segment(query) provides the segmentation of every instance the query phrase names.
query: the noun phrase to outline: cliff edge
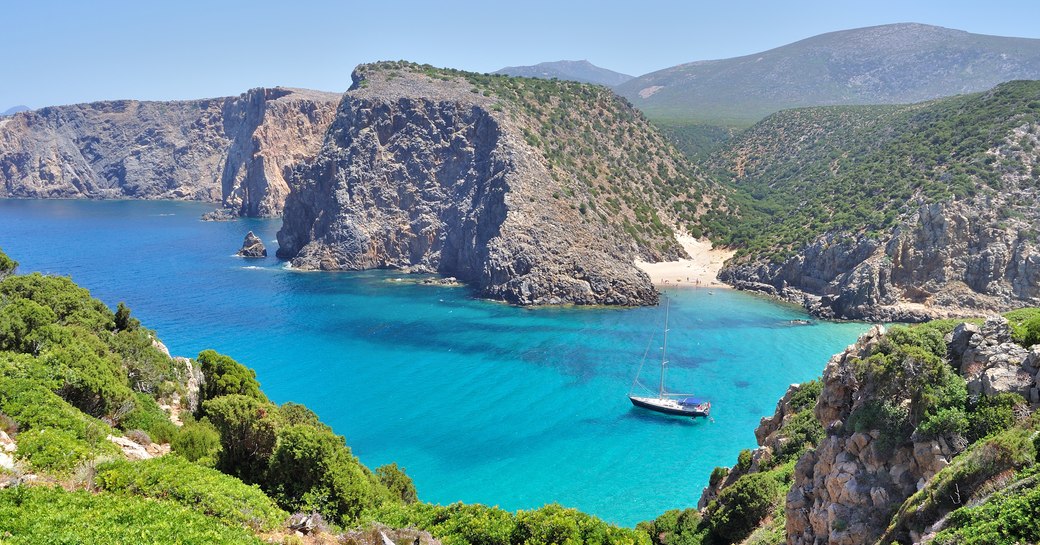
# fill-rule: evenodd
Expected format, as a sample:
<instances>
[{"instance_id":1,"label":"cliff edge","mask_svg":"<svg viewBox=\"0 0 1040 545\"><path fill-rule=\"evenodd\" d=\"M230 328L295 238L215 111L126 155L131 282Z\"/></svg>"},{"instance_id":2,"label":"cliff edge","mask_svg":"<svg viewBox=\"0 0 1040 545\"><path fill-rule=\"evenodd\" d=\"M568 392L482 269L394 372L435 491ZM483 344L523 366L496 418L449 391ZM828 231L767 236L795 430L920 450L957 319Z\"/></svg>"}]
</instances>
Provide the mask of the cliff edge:
<instances>
[{"instance_id":1,"label":"cliff edge","mask_svg":"<svg viewBox=\"0 0 1040 545\"><path fill-rule=\"evenodd\" d=\"M390 268L450 275L474 286L481 296L524 305L561 304L645 305L657 303L658 296L646 274L634 266L635 258L657 261L687 256L674 237L670 219L657 216L668 202L693 201L693 190L704 183L633 109L604 88L574 83L479 75L400 62L359 66L353 75L355 85L346 93L317 159L293 172L279 240L278 256L291 259L292 267L314 270L350 270ZM663 195L658 188L673 185L673 194Z\"/></svg>"}]
</instances>

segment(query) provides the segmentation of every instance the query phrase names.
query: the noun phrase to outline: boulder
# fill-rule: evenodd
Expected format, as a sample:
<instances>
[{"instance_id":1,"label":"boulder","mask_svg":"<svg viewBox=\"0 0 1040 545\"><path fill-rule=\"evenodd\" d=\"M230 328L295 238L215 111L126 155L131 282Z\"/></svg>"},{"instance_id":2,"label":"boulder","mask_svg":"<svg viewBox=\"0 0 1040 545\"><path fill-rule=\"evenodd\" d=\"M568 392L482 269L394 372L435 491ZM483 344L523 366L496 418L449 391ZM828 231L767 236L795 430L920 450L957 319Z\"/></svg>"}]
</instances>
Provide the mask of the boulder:
<instances>
[{"instance_id":1,"label":"boulder","mask_svg":"<svg viewBox=\"0 0 1040 545\"><path fill-rule=\"evenodd\" d=\"M252 231L249 231L244 240L242 247L237 253L238 256L252 258L256 258L267 257L267 250L260 238L255 235Z\"/></svg>"}]
</instances>

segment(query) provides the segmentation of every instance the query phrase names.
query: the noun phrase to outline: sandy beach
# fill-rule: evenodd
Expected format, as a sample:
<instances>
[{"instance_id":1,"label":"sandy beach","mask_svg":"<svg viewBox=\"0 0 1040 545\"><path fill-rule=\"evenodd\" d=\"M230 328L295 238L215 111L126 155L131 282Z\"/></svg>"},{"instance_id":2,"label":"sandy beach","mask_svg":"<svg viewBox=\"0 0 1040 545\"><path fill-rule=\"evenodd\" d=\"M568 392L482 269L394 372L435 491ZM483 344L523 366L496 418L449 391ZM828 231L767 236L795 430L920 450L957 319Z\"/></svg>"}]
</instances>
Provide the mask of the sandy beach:
<instances>
[{"instance_id":1,"label":"sandy beach","mask_svg":"<svg viewBox=\"0 0 1040 545\"><path fill-rule=\"evenodd\" d=\"M655 285L727 288L730 287L720 282L716 278L725 261L734 255L734 251L714 249L710 241L701 241L689 236L676 236L677 240L692 258L675 261L656 263L647 263L637 259L635 264L649 275Z\"/></svg>"}]
</instances>

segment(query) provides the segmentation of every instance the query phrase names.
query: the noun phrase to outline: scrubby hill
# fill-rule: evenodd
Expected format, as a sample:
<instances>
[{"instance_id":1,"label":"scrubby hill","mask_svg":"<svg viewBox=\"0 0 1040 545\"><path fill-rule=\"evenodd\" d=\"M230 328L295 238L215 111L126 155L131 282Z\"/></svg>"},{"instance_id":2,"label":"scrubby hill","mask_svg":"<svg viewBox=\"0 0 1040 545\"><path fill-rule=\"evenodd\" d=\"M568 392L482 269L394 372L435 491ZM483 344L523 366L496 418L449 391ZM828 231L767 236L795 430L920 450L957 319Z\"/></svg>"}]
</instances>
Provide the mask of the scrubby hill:
<instances>
[{"instance_id":1,"label":"scrubby hill","mask_svg":"<svg viewBox=\"0 0 1040 545\"><path fill-rule=\"evenodd\" d=\"M631 264L636 257L653 262L686 255L673 236L673 227L700 231L699 220L708 210L726 210L719 188L703 177L627 103L603 87L570 82L482 75L398 61L359 66L318 158L295 172L279 238L279 256L292 259L293 267L320 269L402 268L441 273L471 283L484 296L522 304L648 304L658 300L648 278Z\"/></svg>"},{"instance_id":2,"label":"scrubby hill","mask_svg":"<svg viewBox=\"0 0 1040 545\"><path fill-rule=\"evenodd\" d=\"M933 26L910 23L887 25L832 32L759 53L736 58L693 62L640 76L617 87L617 91L654 119L677 119L727 125L747 126L774 112L795 107L850 104L901 104L984 90L1002 82L1020 79L1040 79L1040 40L981 35Z\"/></svg>"},{"instance_id":3,"label":"scrubby hill","mask_svg":"<svg viewBox=\"0 0 1040 545\"><path fill-rule=\"evenodd\" d=\"M727 144L710 161L721 177L731 179L743 197L734 199L743 214L739 223L724 215L701 220L722 242L741 248L737 259L724 273L724 279L737 285L768 291L803 304L821 315L854 318L919 320L929 316L997 311L1040 302L1040 217L1036 204L1040 187L1040 82L1005 83L988 92L905 106L847 106L789 110L772 115Z\"/></svg>"},{"instance_id":4,"label":"scrubby hill","mask_svg":"<svg viewBox=\"0 0 1040 545\"><path fill-rule=\"evenodd\" d=\"M659 545L682 543L686 545L736 543L809 545L823 543L835 545L907 543L1035 543L1040 537L1036 524L1037 472L1040 468L1037 374L1040 370L1040 309L1024 309L985 320L936 322L912 327L874 328L828 363L821 380L791 387L770 418L764 418L756 432L759 448L742 452L733 468L716 468L696 510L672 511L639 526Z\"/></svg>"},{"instance_id":5,"label":"scrubby hill","mask_svg":"<svg viewBox=\"0 0 1040 545\"><path fill-rule=\"evenodd\" d=\"M4 543L352 543L356 545L385 545L385 539L429 545L568 543L650 545L644 534L615 527L577 511L554 505L518 514L480 505L438 506L420 503L411 479L394 463L370 470L355 458L346 443L305 406L292 403L276 405L264 395L253 371L214 350L202 351L195 360L170 357L150 330L145 329L121 303L115 313L65 277L13 274L17 264L0 251L0 540Z\"/></svg>"},{"instance_id":6,"label":"scrubby hill","mask_svg":"<svg viewBox=\"0 0 1040 545\"><path fill-rule=\"evenodd\" d=\"M578 61L565 61L545 62L528 66L514 66L502 68L493 73L497 74L520 77L567 80L614 87L634 78L632 76L596 66L585 60Z\"/></svg>"}]
</instances>

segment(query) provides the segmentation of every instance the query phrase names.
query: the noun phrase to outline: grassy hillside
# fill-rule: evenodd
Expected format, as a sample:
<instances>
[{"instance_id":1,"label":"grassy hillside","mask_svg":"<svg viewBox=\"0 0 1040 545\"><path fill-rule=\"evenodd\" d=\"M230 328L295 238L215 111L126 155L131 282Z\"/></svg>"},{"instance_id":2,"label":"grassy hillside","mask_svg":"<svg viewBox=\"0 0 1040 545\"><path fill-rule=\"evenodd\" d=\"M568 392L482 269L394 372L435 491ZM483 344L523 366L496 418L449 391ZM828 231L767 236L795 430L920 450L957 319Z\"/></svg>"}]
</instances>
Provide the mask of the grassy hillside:
<instances>
[{"instance_id":1,"label":"grassy hillside","mask_svg":"<svg viewBox=\"0 0 1040 545\"><path fill-rule=\"evenodd\" d=\"M645 545L649 540L641 533L612 526L583 513L553 505L527 512L512 513L480 505L433 506L419 502L412 480L394 463L370 471L353 456L345 441L302 404L276 405L266 398L252 370L210 349L191 361L171 358L160 349L153 332L144 328L121 303L115 313L65 277L14 274L17 264L0 251L0 429L17 444L14 469L0 468L0 542L7 543L302 543L287 527L290 513L319 513L319 542L337 542L341 529L379 524L396 528L408 526L431 532L445 544L579 543ZM173 453L133 462L109 439L113 435L142 444L166 443ZM179 405L180 427L160 405Z\"/></svg>"},{"instance_id":2,"label":"grassy hillside","mask_svg":"<svg viewBox=\"0 0 1040 545\"><path fill-rule=\"evenodd\" d=\"M743 255L783 257L828 230L879 235L891 229L902 215L927 202L992 196L992 204L1009 216L1031 215L1035 209L1035 192L1040 186L1040 169L1035 168L1040 130L1040 82L1005 83L987 92L905 106L841 106L789 110L772 115L725 145L709 162L721 177L732 179L744 221L737 223L724 216L702 219L724 243L742 248Z\"/></svg>"}]
</instances>

